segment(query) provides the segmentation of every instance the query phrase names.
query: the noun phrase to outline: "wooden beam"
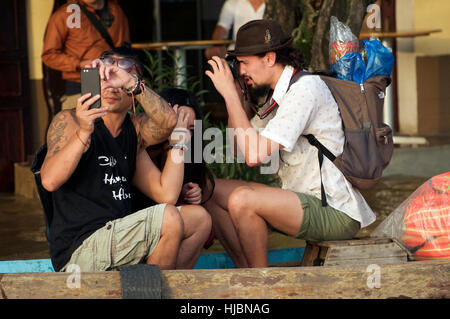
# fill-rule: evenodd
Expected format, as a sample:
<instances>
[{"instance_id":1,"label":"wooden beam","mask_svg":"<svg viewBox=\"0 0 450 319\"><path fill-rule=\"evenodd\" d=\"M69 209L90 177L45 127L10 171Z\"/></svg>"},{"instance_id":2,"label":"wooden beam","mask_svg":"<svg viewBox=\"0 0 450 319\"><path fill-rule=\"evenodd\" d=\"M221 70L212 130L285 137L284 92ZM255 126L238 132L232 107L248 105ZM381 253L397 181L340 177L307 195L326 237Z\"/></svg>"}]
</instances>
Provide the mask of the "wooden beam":
<instances>
[{"instance_id":1,"label":"wooden beam","mask_svg":"<svg viewBox=\"0 0 450 319\"><path fill-rule=\"evenodd\" d=\"M450 298L450 261L428 261L424 262L411 262L378 266L380 288L370 288L372 280L377 274L366 266L351 266L272 268L241 269L189 270L161 270L162 288L162 297L166 299L243 298L267 299L278 298ZM89 298L121 298L120 272L113 272L80 273L80 288L68 288L67 282L72 283L71 278L74 274L56 273L0 274L0 298Z\"/></svg>"}]
</instances>

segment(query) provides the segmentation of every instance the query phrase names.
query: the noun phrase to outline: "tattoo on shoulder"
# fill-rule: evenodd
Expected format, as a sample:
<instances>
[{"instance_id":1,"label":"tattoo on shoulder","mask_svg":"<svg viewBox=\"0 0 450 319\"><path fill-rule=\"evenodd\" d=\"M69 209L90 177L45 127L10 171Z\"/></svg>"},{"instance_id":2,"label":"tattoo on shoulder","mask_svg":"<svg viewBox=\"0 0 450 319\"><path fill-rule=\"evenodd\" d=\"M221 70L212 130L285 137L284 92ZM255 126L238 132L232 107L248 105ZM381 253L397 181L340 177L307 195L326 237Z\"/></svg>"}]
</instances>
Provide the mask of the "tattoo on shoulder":
<instances>
[{"instance_id":1,"label":"tattoo on shoulder","mask_svg":"<svg viewBox=\"0 0 450 319\"><path fill-rule=\"evenodd\" d=\"M64 136L64 131L68 124L67 121L67 116L66 112L61 112L57 114L52 122L48 131L47 142L48 150L54 154L55 154L60 150L60 146L58 144L62 142L67 140L67 136Z\"/></svg>"}]
</instances>

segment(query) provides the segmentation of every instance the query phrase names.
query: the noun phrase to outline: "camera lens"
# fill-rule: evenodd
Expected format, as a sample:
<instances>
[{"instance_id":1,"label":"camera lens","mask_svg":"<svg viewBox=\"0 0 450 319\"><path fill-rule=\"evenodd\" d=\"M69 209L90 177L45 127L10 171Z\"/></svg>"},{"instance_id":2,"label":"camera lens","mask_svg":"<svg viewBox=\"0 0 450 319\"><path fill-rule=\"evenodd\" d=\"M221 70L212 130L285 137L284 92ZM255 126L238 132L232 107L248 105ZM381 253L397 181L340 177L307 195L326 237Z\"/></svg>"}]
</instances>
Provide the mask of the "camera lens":
<instances>
[{"instance_id":1,"label":"camera lens","mask_svg":"<svg viewBox=\"0 0 450 319\"><path fill-rule=\"evenodd\" d=\"M239 76L239 63L237 59L233 56L227 56L225 59L227 63L230 68L234 79L237 79Z\"/></svg>"}]
</instances>

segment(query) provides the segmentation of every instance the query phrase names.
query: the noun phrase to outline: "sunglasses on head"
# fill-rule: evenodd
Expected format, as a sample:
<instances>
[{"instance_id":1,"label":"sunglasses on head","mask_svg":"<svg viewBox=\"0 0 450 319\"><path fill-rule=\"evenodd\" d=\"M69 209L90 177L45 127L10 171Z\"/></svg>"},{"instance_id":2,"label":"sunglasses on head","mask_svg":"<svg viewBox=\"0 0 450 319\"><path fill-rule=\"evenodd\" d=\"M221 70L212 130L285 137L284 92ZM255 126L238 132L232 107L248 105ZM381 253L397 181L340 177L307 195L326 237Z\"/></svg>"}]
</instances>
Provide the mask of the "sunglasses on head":
<instances>
[{"instance_id":1,"label":"sunglasses on head","mask_svg":"<svg viewBox=\"0 0 450 319\"><path fill-rule=\"evenodd\" d=\"M117 66L122 69L128 72L130 72L135 64L133 61L125 58L115 58L111 56L103 56L99 59L106 65L114 65L117 61Z\"/></svg>"}]
</instances>

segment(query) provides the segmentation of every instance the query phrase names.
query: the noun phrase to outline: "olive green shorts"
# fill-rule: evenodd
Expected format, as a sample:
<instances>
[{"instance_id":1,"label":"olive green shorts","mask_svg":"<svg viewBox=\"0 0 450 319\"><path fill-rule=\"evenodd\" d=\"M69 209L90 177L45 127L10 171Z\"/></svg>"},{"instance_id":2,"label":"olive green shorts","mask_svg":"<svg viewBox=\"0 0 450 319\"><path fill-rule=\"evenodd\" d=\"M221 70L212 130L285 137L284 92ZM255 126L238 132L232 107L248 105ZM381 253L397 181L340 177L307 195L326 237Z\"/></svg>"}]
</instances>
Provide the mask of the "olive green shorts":
<instances>
[{"instance_id":1,"label":"olive green shorts","mask_svg":"<svg viewBox=\"0 0 450 319\"><path fill-rule=\"evenodd\" d=\"M351 239L360 229L360 223L344 213L329 206L323 207L320 199L312 196L301 193L296 193L301 201L304 214L302 224L298 233L295 237L301 239L314 242Z\"/></svg>"},{"instance_id":2,"label":"olive green shorts","mask_svg":"<svg viewBox=\"0 0 450 319\"><path fill-rule=\"evenodd\" d=\"M138 264L151 255L159 242L164 212L166 204L160 204L146 208L122 218L111 221L88 237L73 253L70 260L60 271L66 271L69 265L74 264L80 267L81 271L85 272L89 272L113 270L118 267L128 265Z\"/></svg>"}]
</instances>

